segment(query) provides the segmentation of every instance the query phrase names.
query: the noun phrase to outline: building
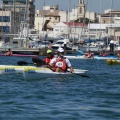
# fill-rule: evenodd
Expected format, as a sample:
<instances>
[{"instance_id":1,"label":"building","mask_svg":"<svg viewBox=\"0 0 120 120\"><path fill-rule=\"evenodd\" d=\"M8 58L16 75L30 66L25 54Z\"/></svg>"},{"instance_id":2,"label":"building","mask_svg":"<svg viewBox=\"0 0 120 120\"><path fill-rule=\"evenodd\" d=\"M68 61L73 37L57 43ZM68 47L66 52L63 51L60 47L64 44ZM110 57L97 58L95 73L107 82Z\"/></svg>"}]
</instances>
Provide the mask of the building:
<instances>
[{"instance_id":1,"label":"building","mask_svg":"<svg viewBox=\"0 0 120 120\"><path fill-rule=\"evenodd\" d=\"M19 12L16 12L13 13L13 11L2 9L0 9L0 33L2 37L2 39L5 34L8 35L6 34L15 33L12 31L18 31L19 27L19 22L15 21L14 27L13 24L13 19L17 20L19 17ZM14 13L17 15L15 16L14 17Z\"/></svg>"},{"instance_id":2,"label":"building","mask_svg":"<svg viewBox=\"0 0 120 120\"><path fill-rule=\"evenodd\" d=\"M77 6L77 19L80 18L84 18L85 16L85 7L84 0L79 0L79 2Z\"/></svg>"},{"instance_id":3,"label":"building","mask_svg":"<svg viewBox=\"0 0 120 120\"><path fill-rule=\"evenodd\" d=\"M67 18L68 14L67 11L59 10L59 6L57 5L55 6L43 6L43 10L36 10L35 17L35 29L39 31L43 31L41 30L48 31L53 31L54 25L60 22L66 22L68 18L68 16Z\"/></svg>"},{"instance_id":4,"label":"building","mask_svg":"<svg viewBox=\"0 0 120 120\"><path fill-rule=\"evenodd\" d=\"M2 9L13 11L13 25L12 23L13 27L16 23L16 22L19 23L20 26L21 21L27 21L28 25L29 23L29 28L34 28L34 24L35 10L34 0L2 0ZM16 20L16 15L17 17L16 13L17 11L19 14L19 15Z\"/></svg>"},{"instance_id":5,"label":"building","mask_svg":"<svg viewBox=\"0 0 120 120\"><path fill-rule=\"evenodd\" d=\"M80 36L84 34L83 28L85 30L87 30L87 25L83 24L84 23L72 22L63 22L65 23L61 22L57 24L54 26L54 37L58 37L62 36L67 38L69 35L69 38L78 38L76 39L80 38Z\"/></svg>"}]
</instances>

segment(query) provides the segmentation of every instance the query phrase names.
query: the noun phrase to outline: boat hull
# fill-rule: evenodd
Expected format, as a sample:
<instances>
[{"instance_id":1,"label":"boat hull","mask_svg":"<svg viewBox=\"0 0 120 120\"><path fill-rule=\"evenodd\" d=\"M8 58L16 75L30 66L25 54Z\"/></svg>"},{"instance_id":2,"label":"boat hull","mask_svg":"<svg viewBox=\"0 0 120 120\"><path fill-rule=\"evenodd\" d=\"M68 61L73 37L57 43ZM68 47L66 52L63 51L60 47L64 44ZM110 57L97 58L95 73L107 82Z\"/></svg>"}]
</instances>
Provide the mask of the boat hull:
<instances>
[{"instance_id":1,"label":"boat hull","mask_svg":"<svg viewBox=\"0 0 120 120\"><path fill-rule=\"evenodd\" d=\"M75 56L64 56L65 58L70 59L94 59L92 58L88 58L83 55L84 56L80 56L79 55Z\"/></svg>"},{"instance_id":2,"label":"boat hull","mask_svg":"<svg viewBox=\"0 0 120 120\"><path fill-rule=\"evenodd\" d=\"M21 54L13 54L9 56L21 57L34 57L38 55L33 55ZM0 56L7 56L4 54L0 54Z\"/></svg>"},{"instance_id":3,"label":"boat hull","mask_svg":"<svg viewBox=\"0 0 120 120\"><path fill-rule=\"evenodd\" d=\"M114 59L114 60L119 59L115 56L108 56L104 57L98 56L94 56L94 59L99 60L103 60Z\"/></svg>"},{"instance_id":4,"label":"boat hull","mask_svg":"<svg viewBox=\"0 0 120 120\"><path fill-rule=\"evenodd\" d=\"M0 65L0 74L23 74L24 79L38 79L48 77L57 77L61 76L65 77L66 76L70 76L74 74L71 74L69 69L67 70L69 71L65 73L61 72L54 72L48 68L41 67L29 66L21 66L5 65ZM86 70L78 69L74 69L75 73L78 74L84 74L88 71Z\"/></svg>"},{"instance_id":5,"label":"boat hull","mask_svg":"<svg viewBox=\"0 0 120 120\"><path fill-rule=\"evenodd\" d=\"M105 62L109 65L120 65L120 60L116 60L110 59Z\"/></svg>"},{"instance_id":6,"label":"boat hull","mask_svg":"<svg viewBox=\"0 0 120 120\"><path fill-rule=\"evenodd\" d=\"M31 68L25 67L23 73L24 79L39 79L49 77L61 77L59 76L63 77L72 76L76 74L72 74L69 72L64 73L62 72L54 72L48 68L41 68L43 67L39 68ZM84 74L88 71L87 70L83 70L75 69L75 73L80 74Z\"/></svg>"},{"instance_id":7,"label":"boat hull","mask_svg":"<svg viewBox=\"0 0 120 120\"><path fill-rule=\"evenodd\" d=\"M0 65L0 74L10 74L23 73L24 67L32 68L31 67L33 68L35 66L20 66L6 65Z\"/></svg>"},{"instance_id":8,"label":"boat hull","mask_svg":"<svg viewBox=\"0 0 120 120\"><path fill-rule=\"evenodd\" d=\"M65 58L70 59L90 59L103 60L112 59L116 59L114 60L119 59L117 57L113 56L109 56L103 57L99 56L95 56L92 58L88 58L83 55L81 56L77 55L79 56L65 56Z\"/></svg>"}]
</instances>

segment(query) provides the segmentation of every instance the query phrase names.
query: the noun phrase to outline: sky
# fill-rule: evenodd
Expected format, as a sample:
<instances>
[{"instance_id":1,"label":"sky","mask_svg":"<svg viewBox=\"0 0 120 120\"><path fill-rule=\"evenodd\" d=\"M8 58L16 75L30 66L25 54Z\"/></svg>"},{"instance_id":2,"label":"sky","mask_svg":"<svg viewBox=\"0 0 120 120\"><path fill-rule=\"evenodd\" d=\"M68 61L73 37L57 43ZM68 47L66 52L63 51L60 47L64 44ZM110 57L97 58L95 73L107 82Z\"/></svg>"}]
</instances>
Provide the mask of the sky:
<instances>
[{"instance_id":1,"label":"sky","mask_svg":"<svg viewBox=\"0 0 120 120\"><path fill-rule=\"evenodd\" d=\"M120 10L120 0L85 0L86 5L86 9L91 11L94 12L100 13L104 12L105 9L109 9L112 8L114 10ZM75 8L73 7L77 6L78 0L40 0L35 0L35 3L36 9L41 10L42 10L42 6L44 5L44 1L45 1L45 4L46 6L50 5L54 5L58 4L59 5L59 9L62 10L66 10L66 11L68 10L68 6L71 8L69 9Z\"/></svg>"},{"instance_id":2,"label":"sky","mask_svg":"<svg viewBox=\"0 0 120 120\"><path fill-rule=\"evenodd\" d=\"M120 0L85 0L86 5L86 9L92 12L103 13L105 9L109 9L112 8L114 10L120 10ZM35 0L35 6L37 10L42 10L44 3L44 1L45 1L45 5L47 6L51 5L51 6L53 5L57 5L58 3L59 7L60 10L66 10L67 12L69 7L71 11L72 8L75 8L76 5L77 7L78 1L79 0L39 0ZM0 4L1 2L1 0L0 0Z\"/></svg>"}]
</instances>

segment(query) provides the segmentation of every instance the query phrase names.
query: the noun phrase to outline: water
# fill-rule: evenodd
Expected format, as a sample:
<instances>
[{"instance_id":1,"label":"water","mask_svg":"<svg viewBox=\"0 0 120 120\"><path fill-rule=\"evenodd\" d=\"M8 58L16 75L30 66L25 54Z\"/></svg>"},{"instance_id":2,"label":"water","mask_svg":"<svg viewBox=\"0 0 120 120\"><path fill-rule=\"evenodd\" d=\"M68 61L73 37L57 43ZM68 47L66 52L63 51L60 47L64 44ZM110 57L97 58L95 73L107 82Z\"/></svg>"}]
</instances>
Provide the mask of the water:
<instances>
[{"instance_id":1,"label":"water","mask_svg":"<svg viewBox=\"0 0 120 120\"><path fill-rule=\"evenodd\" d=\"M12 75L0 75L0 120L97 120L120 120L120 76L119 72L120 72L119 68L120 66L118 65L111 66L107 65L105 60L71 60L71 62L75 68L80 68L89 70L88 74L91 78L82 78L76 75L76 77L56 78L51 78L49 77L45 79L35 80L24 80L22 74ZM0 61L2 65L3 64L12 64L16 65L17 61L23 60L28 62L32 62L30 57L1 57Z\"/></svg>"}]
</instances>

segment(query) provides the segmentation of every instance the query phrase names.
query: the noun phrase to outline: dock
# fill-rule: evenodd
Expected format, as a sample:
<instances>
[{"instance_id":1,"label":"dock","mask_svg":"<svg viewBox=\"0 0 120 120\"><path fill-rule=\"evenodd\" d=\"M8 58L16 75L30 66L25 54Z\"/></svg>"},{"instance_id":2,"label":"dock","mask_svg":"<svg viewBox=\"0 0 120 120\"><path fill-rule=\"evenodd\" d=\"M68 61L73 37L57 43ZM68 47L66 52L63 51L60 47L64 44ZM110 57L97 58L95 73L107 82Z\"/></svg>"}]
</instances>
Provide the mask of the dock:
<instances>
[{"instance_id":1,"label":"dock","mask_svg":"<svg viewBox=\"0 0 120 120\"><path fill-rule=\"evenodd\" d=\"M38 55L42 56L46 55L46 52L48 48L41 48L43 49L37 48L11 48L11 49L14 55L15 54L27 54ZM65 53L67 54L71 54L76 51L69 50L65 50ZM0 53L4 53L3 52L8 50L8 48L0 48ZM50 49L55 53L56 53L56 50Z\"/></svg>"}]
</instances>

